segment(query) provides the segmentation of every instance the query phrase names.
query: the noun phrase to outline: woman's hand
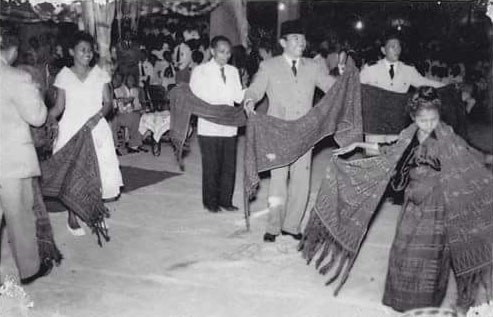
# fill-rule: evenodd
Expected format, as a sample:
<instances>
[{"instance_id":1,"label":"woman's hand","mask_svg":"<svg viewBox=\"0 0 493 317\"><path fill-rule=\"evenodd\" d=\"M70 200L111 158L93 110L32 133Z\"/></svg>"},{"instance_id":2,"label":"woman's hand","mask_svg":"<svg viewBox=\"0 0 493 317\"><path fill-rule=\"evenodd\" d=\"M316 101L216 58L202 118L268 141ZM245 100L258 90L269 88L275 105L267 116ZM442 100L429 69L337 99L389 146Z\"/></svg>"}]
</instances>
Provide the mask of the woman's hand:
<instances>
[{"instance_id":1,"label":"woman's hand","mask_svg":"<svg viewBox=\"0 0 493 317\"><path fill-rule=\"evenodd\" d=\"M255 102L254 104L253 100L246 100L244 103L244 109L248 117L249 117L256 114L255 109Z\"/></svg>"},{"instance_id":2,"label":"woman's hand","mask_svg":"<svg viewBox=\"0 0 493 317\"><path fill-rule=\"evenodd\" d=\"M99 122L103 117L102 113L101 111L97 113L92 117L91 117L85 125L85 128L89 129L91 131Z\"/></svg>"},{"instance_id":3,"label":"woman's hand","mask_svg":"<svg viewBox=\"0 0 493 317\"><path fill-rule=\"evenodd\" d=\"M358 143L353 143L349 145L348 146L333 150L332 154L335 156L339 156L344 154L349 153L353 151L358 147Z\"/></svg>"}]
</instances>

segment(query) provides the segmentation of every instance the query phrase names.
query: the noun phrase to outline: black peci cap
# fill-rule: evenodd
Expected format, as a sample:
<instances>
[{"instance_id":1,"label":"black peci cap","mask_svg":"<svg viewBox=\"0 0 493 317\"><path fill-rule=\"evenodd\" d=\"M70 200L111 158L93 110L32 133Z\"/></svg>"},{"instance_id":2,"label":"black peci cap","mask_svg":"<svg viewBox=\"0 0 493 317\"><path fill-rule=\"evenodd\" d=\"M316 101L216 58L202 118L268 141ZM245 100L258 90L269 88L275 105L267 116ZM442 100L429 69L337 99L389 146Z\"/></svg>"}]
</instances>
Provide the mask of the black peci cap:
<instances>
[{"instance_id":1,"label":"black peci cap","mask_svg":"<svg viewBox=\"0 0 493 317\"><path fill-rule=\"evenodd\" d=\"M305 34L305 31L302 24L300 20L290 20L282 23L280 33L280 37L282 37L291 34Z\"/></svg>"}]
</instances>

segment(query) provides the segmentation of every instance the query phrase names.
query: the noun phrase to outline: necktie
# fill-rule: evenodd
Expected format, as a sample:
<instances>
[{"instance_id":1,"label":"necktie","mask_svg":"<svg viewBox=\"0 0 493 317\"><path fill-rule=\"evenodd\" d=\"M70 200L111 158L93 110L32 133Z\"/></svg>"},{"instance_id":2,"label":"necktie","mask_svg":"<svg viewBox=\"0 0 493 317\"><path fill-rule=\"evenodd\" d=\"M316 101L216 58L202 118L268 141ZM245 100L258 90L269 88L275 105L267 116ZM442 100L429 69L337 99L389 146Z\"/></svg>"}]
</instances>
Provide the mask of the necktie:
<instances>
[{"instance_id":1,"label":"necktie","mask_svg":"<svg viewBox=\"0 0 493 317\"><path fill-rule=\"evenodd\" d=\"M394 65L392 64L390 65L389 74L391 79L395 78L394 77Z\"/></svg>"},{"instance_id":2,"label":"necktie","mask_svg":"<svg viewBox=\"0 0 493 317\"><path fill-rule=\"evenodd\" d=\"M297 75L296 60L293 60L292 62L292 66L291 68L294 75L295 76Z\"/></svg>"},{"instance_id":3,"label":"necktie","mask_svg":"<svg viewBox=\"0 0 493 317\"><path fill-rule=\"evenodd\" d=\"M221 67L220 70L221 70L221 74L223 82L226 83L226 79L224 67Z\"/></svg>"},{"instance_id":4,"label":"necktie","mask_svg":"<svg viewBox=\"0 0 493 317\"><path fill-rule=\"evenodd\" d=\"M143 63L140 64L141 68L140 66L141 72L141 76L145 76L145 72L144 68Z\"/></svg>"}]
</instances>

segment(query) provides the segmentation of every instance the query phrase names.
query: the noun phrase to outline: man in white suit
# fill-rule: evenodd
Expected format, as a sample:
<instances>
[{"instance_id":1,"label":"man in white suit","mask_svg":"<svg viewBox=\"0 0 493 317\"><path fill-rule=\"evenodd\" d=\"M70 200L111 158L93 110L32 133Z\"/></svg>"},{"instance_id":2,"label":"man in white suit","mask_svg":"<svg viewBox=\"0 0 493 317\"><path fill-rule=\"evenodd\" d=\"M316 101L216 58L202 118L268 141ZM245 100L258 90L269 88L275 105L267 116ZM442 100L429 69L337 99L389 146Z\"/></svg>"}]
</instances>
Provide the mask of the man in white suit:
<instances>
[{"instance_id":1,"label":"man in white suit","mask_svg":"<svg viewBox=\"0 0 493 317\"><path fill-rule=\"evenodd\" d=\"M401 52L401 43L398 34L391 34L386 37L383 48L381 46L381 52L385 57L379 60L376 64L369 66L364 66L360 73L360 83L366 84L381 88L390 91L400 93L407 93L410 86L416 87L425 86L429 86L437 88L444 86L443 83L428 79L420 74L415 67L407 65L399 60ZM366 134L365 138L367 142L377 143L386 142L391 142L397 139L397 135L386 135ZM383 116L386 114L380 114Z\"/></svg>"},{"instance_id":2,"label":"man in white suit","mask_svg":"<svg viewBox=\"0 0 493 317\"><path fill-rule=\"evenodd\" d=\"M281 37L279 41L283 49L283 54L265 61L260 64L259 70L245 94L245 109L249 114L254 113L254 105L267 94L269 101L268 115L285 120L295 120L301 118L312 108L315 89L317 86L326 93L334 83L336 79L324 73L322 69L311 59L301 57L306 46L304 31L299 21L285 21L281 27ZM273 243L279 234L288 235L297 240L301 240L300 226L307 204L310 186L311 160L311 151L308 151L296 161L287 166L272 170L268 197L269 213L264 241Z\"/></svg>"},{"instance_id":3,"label":"man in white suit","mask_svg":"<svg viewBox=\"0 0 493 317\"><path fill-rule=\"evenodd\" d=\"M49 273L52 267L51 262L40 262L36 233L35 215L33 209L34 202L33 193L33 177L40 176L40 169L29 126L40 126L46 121L47 109L42 100L39 92L30 75L26 72L9 66L17 59L18 37L7 28L2 28L0 40L0 72L1 76L0 97L0 220L5 215L6 225L13 257L17 266L22 284L28 284L36 279Z\"/></svg>"}]
</instances>

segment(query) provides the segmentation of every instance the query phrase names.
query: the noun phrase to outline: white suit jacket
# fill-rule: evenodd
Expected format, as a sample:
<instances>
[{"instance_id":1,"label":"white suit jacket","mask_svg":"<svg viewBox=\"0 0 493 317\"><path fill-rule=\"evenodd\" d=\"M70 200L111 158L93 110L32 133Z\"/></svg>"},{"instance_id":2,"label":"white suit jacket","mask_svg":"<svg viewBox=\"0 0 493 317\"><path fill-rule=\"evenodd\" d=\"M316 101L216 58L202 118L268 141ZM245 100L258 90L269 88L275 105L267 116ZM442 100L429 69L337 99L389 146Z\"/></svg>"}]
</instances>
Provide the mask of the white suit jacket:
<instances>
[{"instance_id":1,"label":"white suit jacket","mask_svg":"<svg viewBox=\"0 0 493 317\"><path fill-rule=\"evenodd\" d=\"M32 80L31 75L24 71L12 67L0 61L0 72L1 76L0 87L0 177L5 178L26 178L40 175L40 170L38 160L31 135L30 125L37 126L41 126L45 121L47 113L47 109L42 100L38 89L36 85Z\"/></svg>"},{"instance_id":2,"label":"white suit jacket","mask_svg":"<svg viewBox=\"0 0 493 317\"><path fill-rule=\"evenodd\" d=\"M406 93L409 89L410 86L416 87L425 86L429 86L437 88L444 86L444 84L440 82L428 79L420 74L415 67L407 65L399 61L395 63L394 70L394 78L391 79L387 65L384 59L380 59L376 64L369 66L364 66L360 73L360 82L363 84L367 84L398 93Z\"/></svg>"}]
</instances>

